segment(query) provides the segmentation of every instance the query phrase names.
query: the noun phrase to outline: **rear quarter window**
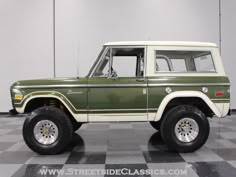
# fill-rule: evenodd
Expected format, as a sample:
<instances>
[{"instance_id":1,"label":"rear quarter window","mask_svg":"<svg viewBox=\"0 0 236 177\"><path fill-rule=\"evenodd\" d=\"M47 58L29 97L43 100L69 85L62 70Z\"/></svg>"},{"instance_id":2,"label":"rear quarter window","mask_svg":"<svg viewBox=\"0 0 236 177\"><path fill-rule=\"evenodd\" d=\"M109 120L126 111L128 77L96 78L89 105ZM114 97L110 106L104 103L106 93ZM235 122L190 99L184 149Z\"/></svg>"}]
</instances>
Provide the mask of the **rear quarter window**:
<instances>
[{"instance_id":1,"label":"rear quarter window","mask_svg":"<svg viewBox=\"0 0 236 177\"><path fill-rule=\"evenodd\" d=\"M158 72L215 72L215 68L211 53L211 51L178 51L156 50L155 61L155 71Z\"/></svg>"}]
</instances>

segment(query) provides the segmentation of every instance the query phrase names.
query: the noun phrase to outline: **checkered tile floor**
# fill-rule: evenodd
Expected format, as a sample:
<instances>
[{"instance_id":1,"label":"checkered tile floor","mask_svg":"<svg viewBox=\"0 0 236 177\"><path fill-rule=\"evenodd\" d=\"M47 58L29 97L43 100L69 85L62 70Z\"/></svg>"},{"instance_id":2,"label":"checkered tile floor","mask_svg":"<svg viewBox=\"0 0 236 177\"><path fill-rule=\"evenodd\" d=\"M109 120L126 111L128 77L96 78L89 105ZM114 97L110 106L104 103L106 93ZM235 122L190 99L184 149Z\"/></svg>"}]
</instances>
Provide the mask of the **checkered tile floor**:
<instances>
[{"instance_id":1,"label":"checkered tile floor","mask_svg":"<svg viewBox=\"0 0 236 177\"><path fill-rule=\"evenodd\" d=\"M55 176L84 176L88 175L95 176L104 176L102 173L78 173L78 169L99 169L103 170L126 169L130 170L133 175L131 176L164 176L211 177L224 177L222 176L232 177L236 177L236 115L231 116L220 120L216 118L210 120L211 132L207 143L199 150L193 153L183 154L168 152L166 147L158 136L153 128L147 123L116 123L84 124L74 135L73 141L63 154L52 156L45 156L39 155L31 151L25 144L22 137L21 130L24 117L16 117L0 116L0 177L16 177ZM65 173L60 173L42 174L42 169L61 169ZM157 170L152 174L132 173L141 169ZM105 176L118 176L119 175L106 174ZM160 170L164 170L163 174Z\"/></svg>"}]
</instances>

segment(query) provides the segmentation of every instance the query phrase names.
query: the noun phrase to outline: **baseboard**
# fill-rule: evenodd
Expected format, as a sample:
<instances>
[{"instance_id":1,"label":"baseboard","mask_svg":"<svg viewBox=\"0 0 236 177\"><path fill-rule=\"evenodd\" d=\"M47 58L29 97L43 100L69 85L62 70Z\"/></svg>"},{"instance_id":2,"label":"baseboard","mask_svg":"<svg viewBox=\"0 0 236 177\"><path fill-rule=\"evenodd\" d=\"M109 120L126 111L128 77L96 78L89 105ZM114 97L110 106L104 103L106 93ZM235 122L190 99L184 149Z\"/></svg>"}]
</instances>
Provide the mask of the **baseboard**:
<instances>
[{"instance_id":1,"label":"baseboard","mask_svg":"<svg viewBox=\"0 0 236 177\"><path fill-rule=\"evenodd\" d=\"M0 112L0 116L1 115L9 114L9 112Z\"/></svg>"}]
</instances>

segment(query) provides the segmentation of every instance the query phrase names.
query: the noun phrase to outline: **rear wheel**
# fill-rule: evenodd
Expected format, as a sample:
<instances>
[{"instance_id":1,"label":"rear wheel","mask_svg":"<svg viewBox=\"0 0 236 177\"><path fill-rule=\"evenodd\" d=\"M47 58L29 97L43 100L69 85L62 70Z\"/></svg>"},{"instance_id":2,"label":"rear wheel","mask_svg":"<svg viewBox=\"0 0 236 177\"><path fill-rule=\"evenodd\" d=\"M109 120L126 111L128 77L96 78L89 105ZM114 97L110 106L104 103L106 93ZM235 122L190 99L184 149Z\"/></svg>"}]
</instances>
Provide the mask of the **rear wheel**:
<instances>
[{"instance_id":1,"label":"rear wheel","mask_svg":"<svg viewBox=\"0 0 236 177\"><path fill-rule=\"evenodd\" d=\"M198 149L203 146L207 139L209 135L209 124L208 120L206 116L202 111L197 108L193 106L187 105L181 105L183 106L178 106L173 108L166 113L163 118L163 121L160 128L162 137L169 149L179 152L192 152Z\"/></svg>"},{"instance_id":2,"label":"rear wheel","mask_svg":"<svg viewBox=\"0 0 236 177\"><path fill-rule=\"evenodd\" d=\"M40 154L55 154L59 153L65 149L72 139L73 129L71 122L67 115L59 109L55 107L50 106L46 106L37 109L32 112L26 119L23 126L23 136L25 141L29 148L36 152Z\"/></svg>"}]
</instances>

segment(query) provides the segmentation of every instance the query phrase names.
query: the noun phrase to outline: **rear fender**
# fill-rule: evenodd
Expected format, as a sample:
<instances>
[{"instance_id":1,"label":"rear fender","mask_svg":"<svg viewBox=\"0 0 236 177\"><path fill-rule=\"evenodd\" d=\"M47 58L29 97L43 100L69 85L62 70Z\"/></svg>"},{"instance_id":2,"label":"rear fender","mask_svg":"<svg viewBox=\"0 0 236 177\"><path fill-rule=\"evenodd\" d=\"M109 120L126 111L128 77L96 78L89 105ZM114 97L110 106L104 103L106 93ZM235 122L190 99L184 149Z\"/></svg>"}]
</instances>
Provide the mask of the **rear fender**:
<instances>
[{"instance_id":1,"label":"rear fender","mask_svg":"<svg viewBox=\"0 0 236 177\"><path fill-rule=\"evenodd\" d=\"M155 116L154 121L159 121L161 118L166 107L171 100L175 98L193 97L197 97L202 99L209 107L212 111L217 117L223 117L223 116L218 106L211 101L209 97L201 92L197 91L175 91L177 92L173 92L164 97L164 98L161 103Z\"/></svg>"}]
</instances>

